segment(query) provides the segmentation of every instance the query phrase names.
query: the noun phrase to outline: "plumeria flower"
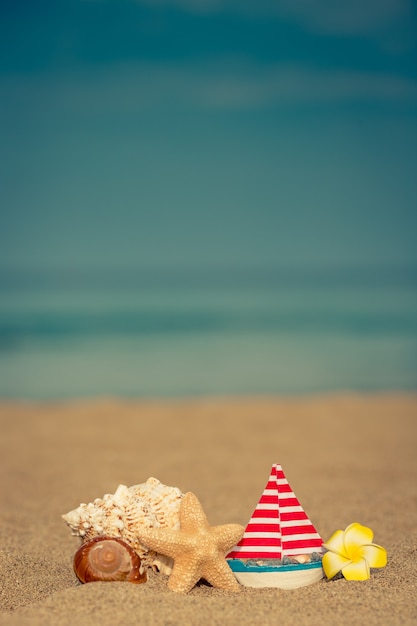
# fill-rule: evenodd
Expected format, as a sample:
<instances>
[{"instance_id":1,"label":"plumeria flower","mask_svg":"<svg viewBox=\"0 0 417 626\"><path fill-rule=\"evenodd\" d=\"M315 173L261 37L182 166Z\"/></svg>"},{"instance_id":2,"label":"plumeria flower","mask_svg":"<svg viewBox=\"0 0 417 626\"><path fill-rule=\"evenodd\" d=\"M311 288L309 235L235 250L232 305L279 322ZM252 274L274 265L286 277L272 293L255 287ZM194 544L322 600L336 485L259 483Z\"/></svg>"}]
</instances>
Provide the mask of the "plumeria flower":
<instances>
[{"instance_id":1,"label":"plumeria flower","mask_svg":"<svg viewBox=\"0 0 417 626\"><path fill-rule=\"evenodd\" d=\"M372 543L373 535L373 531L369 528L358 523L352 523L343 531L338 529L323 546L328 551L323 556L322 561L322 565L327 578L332 578L340 571L347 580L366 580L370 578L370 568L380 568L385 566L387 562L387 554L384 548L376 544Z\"/></svg>"}]
</instances>

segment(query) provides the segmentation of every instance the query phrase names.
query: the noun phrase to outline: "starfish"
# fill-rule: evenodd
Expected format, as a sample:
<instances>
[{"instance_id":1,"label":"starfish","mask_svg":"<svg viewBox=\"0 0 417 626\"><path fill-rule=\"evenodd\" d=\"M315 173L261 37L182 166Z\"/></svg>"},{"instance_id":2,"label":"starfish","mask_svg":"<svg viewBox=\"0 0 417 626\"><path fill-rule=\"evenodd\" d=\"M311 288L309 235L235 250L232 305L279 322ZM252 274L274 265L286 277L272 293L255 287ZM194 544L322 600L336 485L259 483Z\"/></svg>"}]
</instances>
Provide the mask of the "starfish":
<instances>
[{"instance_id":1,"label":"starfish","mask_svg":"<svg viewBox=\"0 0 417 626\"><path fill-rule=\"evenodd\" d=\"M214 587L235 592L240 591L240 586L225 559L225 555L233 548L243 535L244 527L237 524L229 524L217 526L210 526L201 504L197 498L192 492L188 492L182 498L179 515L180 529L176 530L167 528L153 528L141 530L138 536L140 541L149 548L174 559L174 566L168 582L168 589L181 593L186 593L191 590L198 581L203 578Z\"/></svg>"}]
</instances>

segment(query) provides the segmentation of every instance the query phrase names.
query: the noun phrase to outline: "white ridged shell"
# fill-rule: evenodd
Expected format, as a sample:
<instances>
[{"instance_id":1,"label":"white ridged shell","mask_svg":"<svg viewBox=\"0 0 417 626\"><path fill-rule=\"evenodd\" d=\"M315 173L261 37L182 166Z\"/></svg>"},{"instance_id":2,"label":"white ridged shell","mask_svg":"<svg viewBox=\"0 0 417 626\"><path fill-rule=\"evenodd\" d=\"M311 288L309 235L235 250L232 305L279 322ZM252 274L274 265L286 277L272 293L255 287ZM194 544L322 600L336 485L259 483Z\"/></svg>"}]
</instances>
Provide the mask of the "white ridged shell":
<instances>
[{"instance_id":1,"label":"white ridged shell","mask_svg":"<svg viewBox=\"0 0 417 626\"><path fill-rule=\"evenodd\" d=\"M82 503L79 507L62 516L65 521L72 530L72 534L80 537L83 542L98 536L119 537L129 544L137 553L141 559L144 566L151 566L166 574L170 574L172 567L172 560L147 549L137 540L138 528L165 527L179 529L179 513L180 503L183 495L178 488L163 485L160 481L152 477L143 483L129 487L120 484L114 494L107 494L91 503L87 504Z\"/></svg>"}]
</instances>

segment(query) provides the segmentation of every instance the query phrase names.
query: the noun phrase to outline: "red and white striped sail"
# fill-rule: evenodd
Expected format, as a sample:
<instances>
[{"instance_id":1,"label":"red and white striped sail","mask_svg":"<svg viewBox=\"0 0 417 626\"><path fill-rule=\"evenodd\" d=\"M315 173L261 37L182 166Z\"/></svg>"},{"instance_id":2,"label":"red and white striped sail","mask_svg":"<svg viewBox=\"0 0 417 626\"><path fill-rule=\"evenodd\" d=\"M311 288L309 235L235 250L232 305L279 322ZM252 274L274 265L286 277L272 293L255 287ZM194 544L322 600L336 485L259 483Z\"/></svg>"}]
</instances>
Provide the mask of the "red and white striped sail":
<instances>
[{"instance_id":1,"label":"red and white striped sail","mask_svg":"<svg viewBox=\"0 0 417 626\"><path fill-rule=\"evenodd\" d=\"M243 537L234 549L228 554L226 558L251 559L281 559L285 556L293 556L320 551L323 541L315 528L307 516L291 488L280 465L274 464L267 484L248 524Z\"/></svg>"}]
</instances>

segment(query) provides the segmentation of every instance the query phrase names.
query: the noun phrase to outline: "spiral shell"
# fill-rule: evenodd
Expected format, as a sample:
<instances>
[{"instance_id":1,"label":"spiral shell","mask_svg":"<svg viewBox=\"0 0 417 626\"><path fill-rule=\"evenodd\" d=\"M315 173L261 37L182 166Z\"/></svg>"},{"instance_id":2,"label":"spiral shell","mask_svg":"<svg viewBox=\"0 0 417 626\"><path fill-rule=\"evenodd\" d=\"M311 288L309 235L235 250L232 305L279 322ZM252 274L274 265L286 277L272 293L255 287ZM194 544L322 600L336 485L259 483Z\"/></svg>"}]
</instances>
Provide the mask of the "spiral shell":
<instances>
[{"instance_id":1,"label":"spiral shell","mask_svg":"<svg viewBox=\"0 0 417 626\"><path fill-rule=\"evenodd\" d=\"M78 578L82 583L86 583L96 581L125 581L135 583L142 583L147 581L147 575L141 563L141 559L133 549L125 542L117 538L101 537L96 537L82 544L75 554L73 564L75 572Z\"/></svg>"},{"instance_id":2,"label":"spiral shell","mask_svg":"<svg viewBox=\"0 0 417 626\"><path fill-rule=\"evenodd\" d=\"M171 572L173 563L171 559L148 549L138 541L138 530L142 528L163 527L179 529L179 513L180 503L183 495L179 489L162 484L158 479L151 477L146 482L129 487L120 484L114 494L105 494L102 499L98 498L88 504L83 503L77 508L62 516L75 535L85 542L92 538L104 536L123 539L138 555L144 567L151 567L167 575Z\"/></svg>"}]
</instances>

